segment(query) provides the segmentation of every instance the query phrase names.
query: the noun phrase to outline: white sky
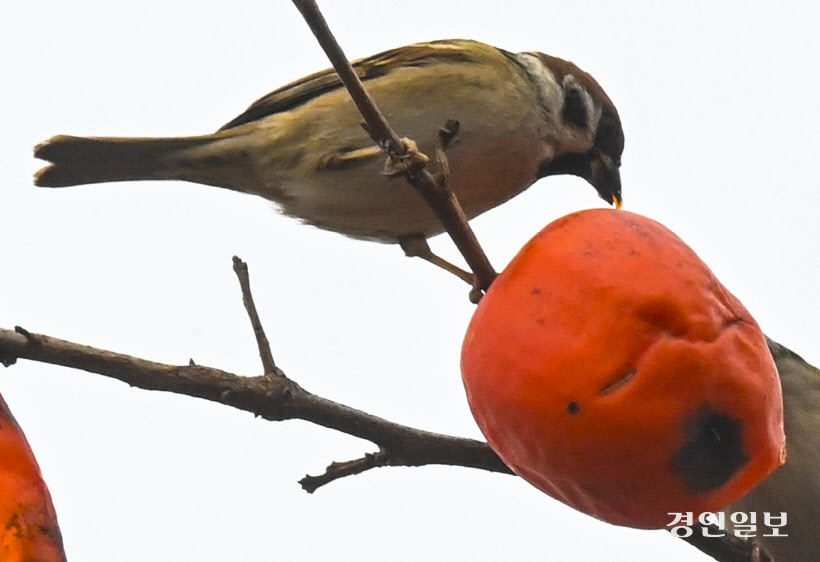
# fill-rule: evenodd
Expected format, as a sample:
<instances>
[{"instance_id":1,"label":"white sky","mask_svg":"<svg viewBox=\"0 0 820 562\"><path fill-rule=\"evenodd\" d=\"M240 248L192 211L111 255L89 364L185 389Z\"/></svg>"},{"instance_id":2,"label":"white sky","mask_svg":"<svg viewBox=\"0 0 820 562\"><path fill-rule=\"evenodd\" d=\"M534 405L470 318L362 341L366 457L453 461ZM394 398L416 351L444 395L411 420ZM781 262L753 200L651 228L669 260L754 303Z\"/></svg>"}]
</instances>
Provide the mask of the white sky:
<instances>
[{"instance_id":1,"label":"white sky","mask_svg":"<svg viewBox=\"0 0 820 562\"><path fill-rule=\"evenodd\" d=\"M47 191L32 187L32 145L54 134L121 135L178 135L211 132L272 88L328 65L322 53L289 0L225 2L48 0L41 2L4 2L0 11L0 45L3 61L0 209L3 227L0 323L168 363L195 362L253 376L261 369L229 259L236 253L249 262L258 305L281 368L311 391L402 423L451 434L481 437L468 412L457 366L461 340L472 310L463 285L392 247L353 241L280 217L263 200L189 183L132 183ZM663 533L628 530L599 523L552 500L517 478L458 468L382 469L334 483L309 496L296 483L306 473L319 474L328 462L358 457L373 445L301 422L269 423L223 406L180 396L140 391L104 377L22 361L1 374L0 389L29 437L53 495L70 560L90 561L359 560L706 560L697 551ZM325 0L321 6L348 55L354 58L424 39L470 37L513 50L538 50L570 59L596 76L619 108L627 136L622 173L626 208L659 219L690 244L757 318L764 332L819 364L817 136L820 132L818 10L807 2L513 2L417 0L410 2ZM550 178L472 224L499 270L525 241L554 217L601 204L593 189L577 178ZM439 237L433 247L455 258L448 241Z\"/></svg>"}]
</instances>

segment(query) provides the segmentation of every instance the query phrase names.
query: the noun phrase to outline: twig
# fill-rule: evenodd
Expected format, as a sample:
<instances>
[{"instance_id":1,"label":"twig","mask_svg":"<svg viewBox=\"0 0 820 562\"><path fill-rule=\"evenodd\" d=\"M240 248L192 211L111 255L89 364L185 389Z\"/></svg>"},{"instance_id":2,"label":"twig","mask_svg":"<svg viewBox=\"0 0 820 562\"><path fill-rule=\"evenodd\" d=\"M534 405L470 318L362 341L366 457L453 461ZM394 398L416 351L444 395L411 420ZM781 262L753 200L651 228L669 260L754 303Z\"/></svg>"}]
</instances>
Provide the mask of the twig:
<instances>
[{"instance_id":1,"label":"twig","mask_svg":"<svg viewBox=\"0 0 820 562\"><path fill-rule=\"evenodd\" d=\"M315 1L311 0L293 0L295 5L302 15L339 76L365 121L370 136L380 147L399 156L404 156L405 148L397 134L393 130L364 87L329 28Z\"/></svg>"},{"instance_id":2,"label":"twig","mask_svg":"<svg viewBox=\"0 0 820 562\"><path fill-rule=\"evenodd\" d=\"M391 157L394 169L402 169L409 183L414 186L425 199L449 234L476 277L476 286L485 292L497 275L485 254L467 221L466 217L452 190L437 182L433 176L425 167L428 158L417 150L413 141L399 138L364 88L361 81L330 30L315 1L311 0L292 0L311 29L363 117L371 138Z\"/></svg>"},{"instance_id":3,"label":"twig","mask_svg":"<svg viewBox=\"0 0 820 562\"><path fill-rule=\"evenodd\" d=\"M318 476L307 475L298 482L306 492L313 493L320 487L333 481L343 477L359 474L373 468L388 466L390 458L385 452L380 451L376 453L367 453L361 458L349 461L341 462L334 462L326 468L325 472Z\"/></svg>"},{"instance_id":4,"label":"twig","mask_svg":"<svg viewBox=\"0 0 820 562\"><path fill-rule=\"evenodd\" d=\"M265 375L285 376L281 370L277 368L272 353L269 341L265 333L254 302L252 295L247 264L238 257L233 255L233 269L239 281L244 305L250 320L254 333Z\"/></svg>"}]
</instances>

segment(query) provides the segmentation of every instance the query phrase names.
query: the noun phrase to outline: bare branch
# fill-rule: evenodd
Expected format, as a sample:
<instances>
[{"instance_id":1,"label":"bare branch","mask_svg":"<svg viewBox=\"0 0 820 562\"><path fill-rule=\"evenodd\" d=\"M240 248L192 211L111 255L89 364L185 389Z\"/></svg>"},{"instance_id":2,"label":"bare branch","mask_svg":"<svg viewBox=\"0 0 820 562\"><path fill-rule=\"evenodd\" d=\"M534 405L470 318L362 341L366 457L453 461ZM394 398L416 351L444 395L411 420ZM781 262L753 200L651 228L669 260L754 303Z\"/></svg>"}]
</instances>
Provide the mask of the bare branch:
<instances>
[{"instance_id":1,"label":"bare branch","mask_svg":"<svg viewBox=\"0 0 820 562\"><path fill-rule=\"evenodd\" d=\"M0 361L10 365L20 358L83 370L117 379L139 388L172 392L204 399L234 407L273 421L300 419L373 442L388 456L387 466L417 466L436 464L470 467L496 472L511 473L486 443L470 439L448 436L400 425L310 393L289 378L263 376L243 377L214 368L195 365L168 365L27 332L28 336L10 330L0 329Z\"/></svg>"},{"instance_id":2,"label":"bare branch","mask_svg":"<svg viewBox=\"0 0 820 562\"><path fill-rule=\"evenodd\" d=\"M324 473L318 476L306 475L299 483L305 491L312 494L320 487L342 477L360 474L372 468L388 466L389 462L389 455L381 451L374 453L366 453L364 457L350 461L340 462L334 462L329 465Z\"/></svg>"},{"instance_id":3,"label":"bare branch","mask_svg":"<svg viewBox=\"0 0 820 562\"><path fill-rule=\"evenodd\" d=\"M425 199L443 225L475 275L478 288L485 291L497 275L485 254L467 221L466 217L452 190L437 181L425 167L428 158L415 149L416 144L408 139L400 139L367 93L358 76L331 32L315 1L311 0L292 0L322 47L365 121L367 130L374 142L390 156L394 169L402 169L409 183L414 186Z\"/></svg>"},{"instance_id":4,"label":"bare branch","mask_svg":"<svg viewBox=\"0 0 820 562\"><path fill-rule=\"evenodd\" d=\"M253 329L265 375L272 375L285 376L277 367L274 360L269 342L262 326L252 295L247 264L237 256L233 256L233 269L239 281L243 299L243 303L248 315Z\"/></svg>"}]
</instances>

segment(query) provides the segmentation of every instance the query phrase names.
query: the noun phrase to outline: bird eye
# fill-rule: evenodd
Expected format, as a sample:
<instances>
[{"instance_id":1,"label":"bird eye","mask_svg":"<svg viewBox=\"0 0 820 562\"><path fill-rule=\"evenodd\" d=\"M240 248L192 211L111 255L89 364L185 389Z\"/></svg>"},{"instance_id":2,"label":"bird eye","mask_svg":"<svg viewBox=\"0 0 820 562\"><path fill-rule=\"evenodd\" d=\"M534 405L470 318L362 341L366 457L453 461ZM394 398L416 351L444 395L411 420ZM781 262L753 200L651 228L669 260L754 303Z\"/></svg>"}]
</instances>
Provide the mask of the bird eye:
<instances>
[{"instance_id":1,"label":"bird eye","mask_svg":"<svg viewBox=\"0 0 820 562\"><path fill-rule=\"evenodd\" d=\"M567 124L580 129L586 129L588 126L588 115L586 105L585 105L581 89L575 85L571 85L566 90L562 115L562 120Z\"/></svg>"}]
</instances>

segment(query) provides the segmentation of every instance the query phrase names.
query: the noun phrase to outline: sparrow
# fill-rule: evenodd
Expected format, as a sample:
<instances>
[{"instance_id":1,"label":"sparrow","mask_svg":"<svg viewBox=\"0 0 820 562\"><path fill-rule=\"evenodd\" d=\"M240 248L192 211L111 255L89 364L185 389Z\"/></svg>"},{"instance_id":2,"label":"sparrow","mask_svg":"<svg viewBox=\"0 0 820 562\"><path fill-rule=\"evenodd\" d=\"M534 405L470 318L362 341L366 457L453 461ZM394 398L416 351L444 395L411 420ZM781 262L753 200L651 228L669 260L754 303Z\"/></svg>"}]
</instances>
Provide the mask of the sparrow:
<instances>
[{"instance_id":1,"label":"sparrow","mask_svg":"<svg viewBox=\"0 0 820 562\"><path fill-rule=\"evenodd\" d=\"M805 361L793 351L767 338L767 343L774 359L780 378L783 398L787 456L786 463L740 500L725 510L726 524L731 529L731 513L756 513L756 529L754 540L763 545L778 562L820 560L820 370ZM779 518L781 513L786 513L785 525L779 528L779 533L787 536L771 536L772 528L766 525L766 513Z\"/></svg>"},{"instance_id":2,"label":"sparrow","mask_svg":"<svg viewBox=\"0 0 820 562\"><path fill-rule=\"evenodd\" d=\"M274 202L283 213L318 227L360 239L401 244L407 253L433 261L425 239L444 230L436 217L416 190L404 182L387 182L382 173L385 156L370 138L353 103L333 69L328 69L292 82L255 101L247 110L212 134L186 137L140 138L56 136L36 146L34 155L51 163L34 174L36 186L51 187L134 180L184 180L256 195ZM352 64L365 86L398 135L414 139L423 153L434 154L440 128L450 120L458 121L458 134L448 143L449 181L468 219L506 202L542 177L563 174L579 176L591 184L606 203L621 205L620 163L625 141L617 110L596 80L571 62L538 52L513 53L477 41L454 39L412 44L356 61Z\"/></svg>"}]
</instances>

